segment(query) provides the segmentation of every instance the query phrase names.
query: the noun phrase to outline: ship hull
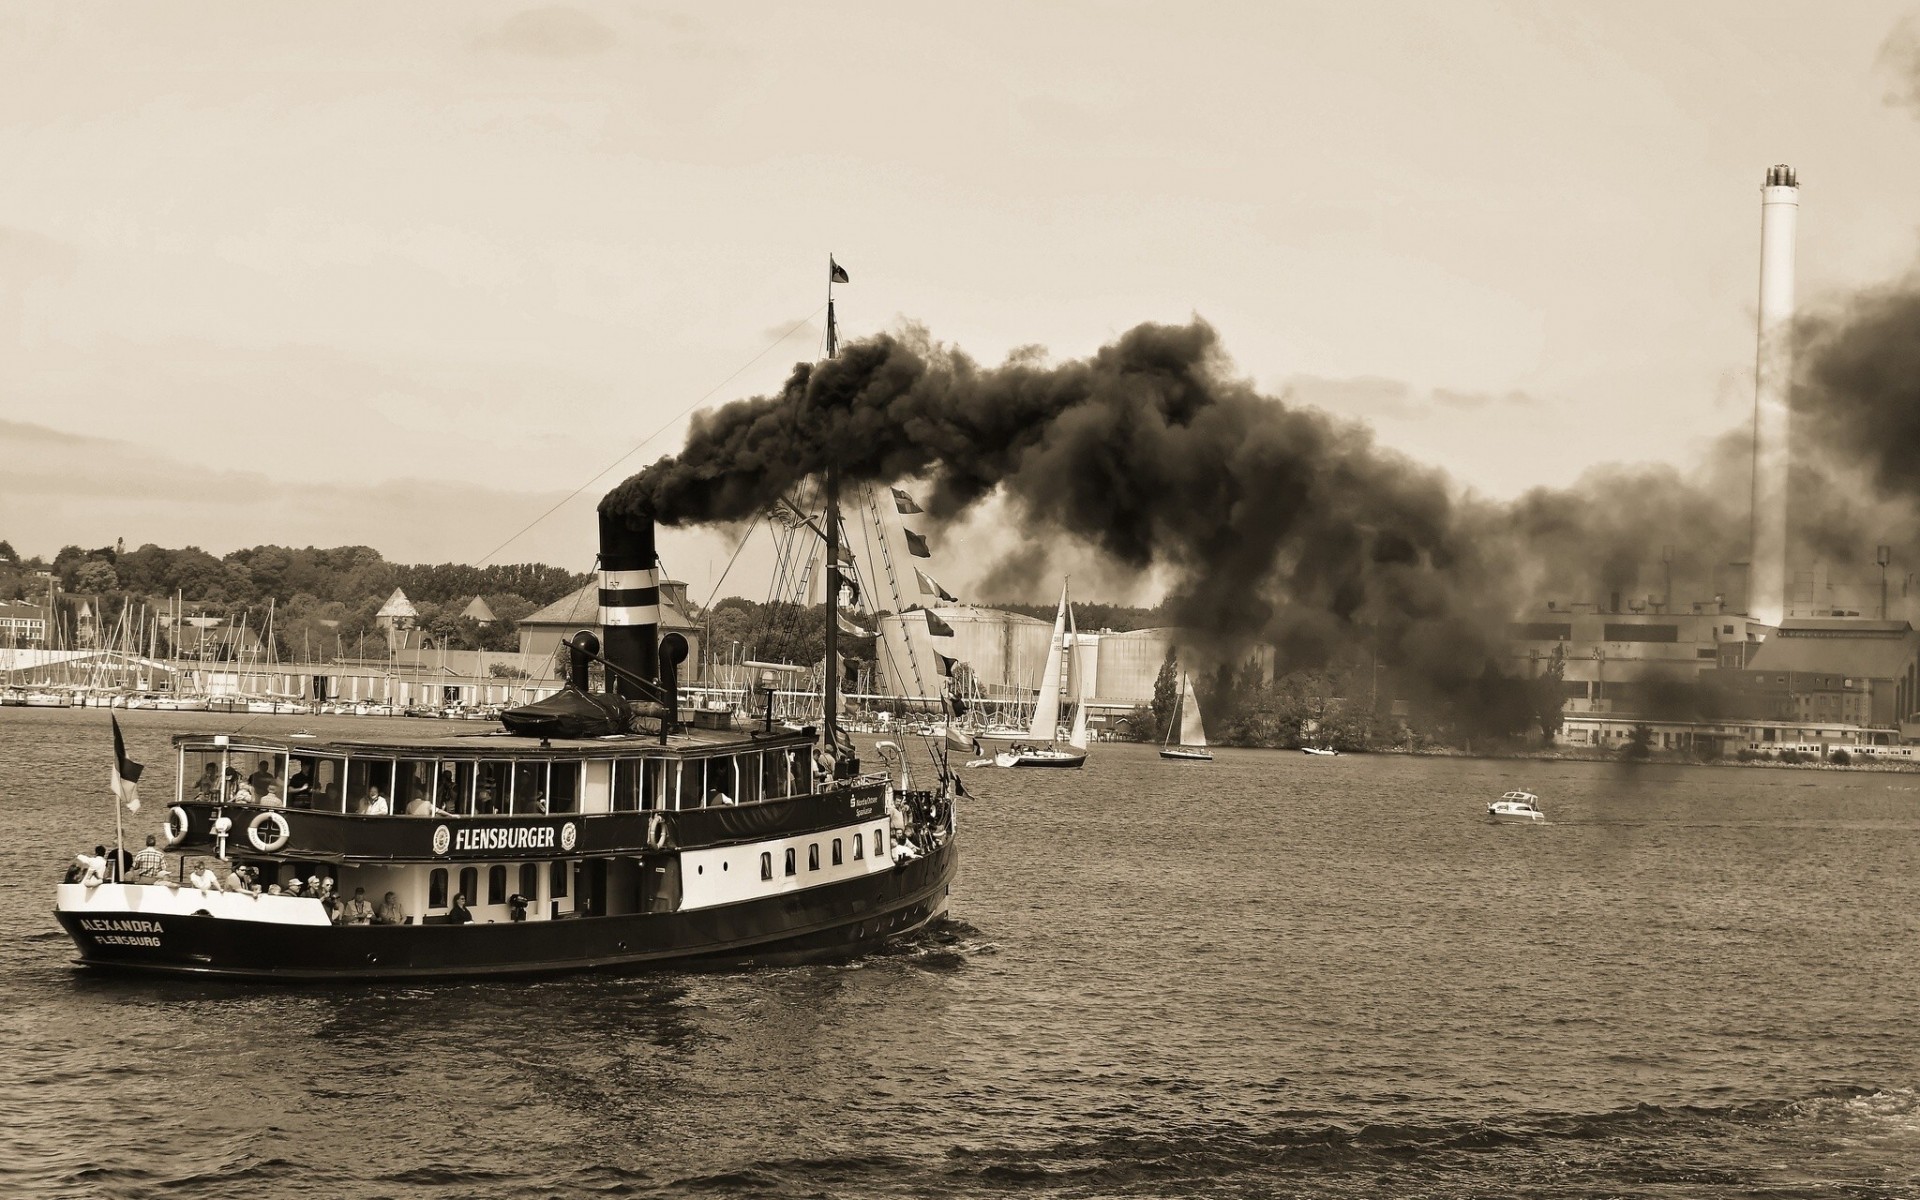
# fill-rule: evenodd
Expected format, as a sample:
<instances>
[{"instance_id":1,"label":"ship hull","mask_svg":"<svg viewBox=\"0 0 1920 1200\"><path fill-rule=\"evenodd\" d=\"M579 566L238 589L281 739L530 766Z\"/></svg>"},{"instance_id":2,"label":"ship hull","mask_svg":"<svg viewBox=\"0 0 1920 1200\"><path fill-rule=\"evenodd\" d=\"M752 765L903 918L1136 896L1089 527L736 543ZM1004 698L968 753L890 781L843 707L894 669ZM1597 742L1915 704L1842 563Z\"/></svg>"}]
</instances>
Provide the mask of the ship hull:
<instances>
[{"instance_id":1,"label":"ship hull","mask_svg":"<svg viewBox=\"0 0 1920 1200\"><path fill-rule=\"evenodd\" d=\"M284 926L203 916L63 910L56 914L80 950L79 965L98 970L290 981L457 978L650 968L743 960L772 963L844 956L924 926L944 916L959 858L951 837L931 854L863 878L740 903L688 911L461 925L346 926Z\"/></svg>"}]
</instances>

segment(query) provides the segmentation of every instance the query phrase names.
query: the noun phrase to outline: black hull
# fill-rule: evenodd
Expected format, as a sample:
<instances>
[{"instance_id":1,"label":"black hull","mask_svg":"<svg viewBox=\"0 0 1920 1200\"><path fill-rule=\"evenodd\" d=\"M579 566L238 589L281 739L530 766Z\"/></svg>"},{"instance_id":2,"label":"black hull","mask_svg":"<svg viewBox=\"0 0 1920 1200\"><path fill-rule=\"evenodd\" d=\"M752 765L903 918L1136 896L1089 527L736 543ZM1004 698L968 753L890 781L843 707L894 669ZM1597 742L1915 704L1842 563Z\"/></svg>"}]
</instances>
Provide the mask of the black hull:
<instances>
[{"instance_id":1,"label":"black hull","mask_svg":"<svg viewBox=\"0 0 1920 1200\"><path fill-rule=\"evenodd\" d=\"M932 854L877 875L769 898L695 911L491 924L345 927L276 925L194 916L60 912L58 916L81 951L80 965L105 970L294 981L450 978L567 973L599 969L630 969L721 961L786 962L845 955L923 926L945 913L959 854L951 840ZM161 926L151 937L98 936L81 925L125 916Z\"/></svg>"},{"instance_id":2,"label":"black hull","mask_svg":"<svg viewBox=\"0 0 1920 1200\"><path fill-rule=\"evenodd\" d=\"M1083 767L1087 757L1083 755L1076 757L1046 758L1019 758L1012 764L1016 768L1077 769Z\"/></svg>"}]
</instances>

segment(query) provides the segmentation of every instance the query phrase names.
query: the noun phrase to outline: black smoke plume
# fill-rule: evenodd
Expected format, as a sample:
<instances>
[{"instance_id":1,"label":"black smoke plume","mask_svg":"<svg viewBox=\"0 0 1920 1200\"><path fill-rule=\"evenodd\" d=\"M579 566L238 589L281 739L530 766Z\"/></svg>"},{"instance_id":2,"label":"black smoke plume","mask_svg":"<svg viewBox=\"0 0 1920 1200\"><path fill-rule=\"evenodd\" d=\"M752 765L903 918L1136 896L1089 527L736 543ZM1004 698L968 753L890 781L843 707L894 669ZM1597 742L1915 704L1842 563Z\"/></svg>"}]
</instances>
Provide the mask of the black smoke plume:
<instances>
[{"instance_id":1,"label":"black smoke plume","mask_svg":"<svg viewBox=\"0 0 1920 1200\"><path fill-rule=\"evenodd\" d=\"M930 516L952 521L992 494L1003 496L1025 540L1078 540L1124 570L1160 572L1172 582L1165 609L1204 655L1221 661L1260 643L1278 645L1287 664L1319 660L1343 645L1363 645L1444 692L1477 678L1497 655L1511 600L1501 590L1512 574L1496 511L1461 499L1442 474L1375 446L1365 427L1260 394L1233 375L1208 324L1139 326L1086 360L1043 366L1029 355L986 369L957 352L890 335L848 346L836 360L798 366L780 393L730 404L698 420L683 451L630 478L602 502L608 511L647 514L670 525L753 518L832 459L846 482L923 479Z\"/></svg>"}]
</instances>

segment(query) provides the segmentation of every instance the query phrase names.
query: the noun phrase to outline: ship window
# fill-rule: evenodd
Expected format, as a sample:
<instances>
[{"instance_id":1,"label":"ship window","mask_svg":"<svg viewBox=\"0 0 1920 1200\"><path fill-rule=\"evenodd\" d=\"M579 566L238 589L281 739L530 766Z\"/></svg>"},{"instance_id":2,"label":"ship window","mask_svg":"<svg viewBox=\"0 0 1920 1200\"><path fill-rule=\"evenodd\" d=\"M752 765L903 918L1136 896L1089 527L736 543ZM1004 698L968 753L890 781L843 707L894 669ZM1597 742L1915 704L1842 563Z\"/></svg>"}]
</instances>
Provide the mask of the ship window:
<instances>
[{"instance_id":1,"label":"ship window","mask_svg":"<svg viewBox=\"0 0 1920 1200\"><path fill-rule=\"evenodd\" d=\"M568 895L568 863L564 861L556 861L550 865L550 897L557 899L565 899Z\"/></svg>"},{"instance_id":2,"label":"ship window","mask_svg":"<svg viewBox=\"0 0 1920 1200\"><path fill-rule=\"evenodd\" d=\"M780 752L768 752L760 755L761 795L766 799L782 798L789 794L785 784L786 761Z\"/></svg>"},{"instance_id":3,"label":"ship window","mask_svg":"<svg viewBox=\"0 0 1920 1200\"><path fill-rule=\"evenodd\" d=\"M831 854L831 861L832 865L843 865L843 850L842 839L836 838L832 841Z\"/></svg>"},{"instance_id":4,"label":"ship window","mask_svg":"<svg viewBox=\"0 0 1920 1200\"><path fill-rule=\"evenodd\" d=\"M510 806L504 810L517 815L537 815L546 811L544 806L548 799L547 788L548 763L540 761L524 761L513 764L513 784Z\"/></svg>"},{"instance_id":5,"label":"ship window","mask_svg":"<svg viewBox=\"0 0 1920 1200\"><path fill-rule=\"evenodd\" d=\"M790 847L785 850L784 857L784 874L789 877L796 875L796 850Z\"/></svg>"},{"instance_id":6,"label":"ship window","mask_svg":"<svg viewBox=\"0 0 1920 1200\"><path fill-rule=\"evenodd\" d=\"M472 801L477 764L471 761L456 761L442 761L436 783L435 802L440 808L457 815L470 815L474 809Z\"/></svg>"},{"instance_id":7,"label":"ship window","mask_svg":"<svg viewBox=\"0 0 1920 1200\"><path fill-rule=\"evenodd\" d=\"M887 850L884 833L884 827L876 827L873 840L873 851L876 856L885 857Z\"/></svg>"},{"instance_id":8,"label":"ship window","mask_svg":"<svg viewBox=\"0 0 1920 1200\"><path fill-rule=\"evenodd\" d=\"M530 903L538 899L539 875L538 865L534 863L521 864L519 875L519 894L526 898Z\"/></svg>"},{"instance_id":9,"label":"ship window","mask_svg":"<svg viewBox=\"0 0 1920 1200\"><path fill-rule=\"evenodd\" d=\"M394 776L394 791L390 799L391 811L397 814L406 813L410 805L419 800L432 801L435 763L424 760L403 760L397 764Z\"/></svg>"},{"instance_id":10,"label":"ship window","mask_svg":"<svg viewBox=\"0 0 1920 1200\"><path fill-rule=\"evenodd\" d=\"M503 762L483 762L478 764L478 771L474 810L475 815L486 816L499 815L509 810L511 777L509 769L510 764Z\"/></svg>"},{"instance_id":11,"label":"ship window","mask_svg":"<svg viewBox=\"0 0 1920 1200\"><path fill-rule=\"evenodd\" d=\"M180 774L182 799L215 802L223 801L227 790L223 785L227 757L223 750L192 750L182 752Z\"/></svg>"},{"instance_id":12,"label":"ship window","mask_svg":"<svg viewBox=\"0 0 1920 1200\"><path fill-rule=\"evenodd\" d=\"M479 903L478 882L479 877L477 867L468 867L462 869L459 876L459 893L470 905Z\"/></svg>"},{"instance_id":13,"label":"ship window","mask_svg":"<svg viewBox=\"0 0 1920 1200\"><path fill-rule=\"evenodd\" d=\"M816 871L820 869L820 854L819 845L815 843L810 845L809 850L809 871Z\"/></svg>"},{"instance_id":14,"label":"ship window","mask_svg":"<svg viewBox=\"0 0 1920 1200\"><path fill-rule=\"evenodd\" d=\"M762 852L760 856L761 866L761 877L764 881L773 879L772 857L770 852Z\"/></svg>"},{"instance_id":15,"label":"ship window","mask_svg":"<svg viewBox=\"0 0 1920 1200\"><path fill-rule=\"evenodd\" d=\"M572 813L579 811L579 799L582 791L581 782L584 770L584 762L555 762L551 767L549 783L549 802L548 811L556 813Z\"/></svg>"},{"instance_id":16,"label":"ship window","mask_svg":"<svg viewBox=\"0 0 1920 1200\"><path fill-rule=\"evenodd\" d=\"M711 806L721 803L720 796L725 795L729 801L737 803L740 799L735 783L734 759L730 756L714 758L708 761L706 803Z\"/></svg>"},{"instance_id":17,"label":"ship window","mask_svg":"<svg viewBox=\"0 0 1920 1200\"><path fill-rule=\"evenodd\" d=\"M621 759L615 762L613 772L613 792L612 807L614 811L638 811L641 806L641 760Z\"/></svg>"},{"instance_id":18,"label":"ship window","mask_svg":"<svg viewBox=\"0 0 1920 1200\"><path fill-rule=\"evenodd\" d=\"M701 807L706 801L707 760L691 759L682 761L679 808L688 809Z\"/></svg>"},{"instance_id":19,"label":"ship window","mask_svg":"<svg viewBox=\"0 0 1920 1200\"><path fill-rule=\"evenodd\" d=\"M497 905L506 903L508 870L506 866L497 864L491 867L489 871L487 904Z\"/></svg>"},{"instance_id":20,"label":"ship window","mask_svg":"<svg viewBox=\"0 0 1920 1200\"><path fill-rule=\"evenodd\" d=\"M864 853L863 834L856 832L853 836L853 859L860 860L864 858Z\"/></svg>"},{"instance_id":21,"label":"ship window","mask_svg":"<svg viewBox=\"0 0 1920 1200\"><path fill-rule=\"evenodd\" d=\"M667 808L668 784L667 760L659 758L648 758L643 762L644 782L644 807L651 810L661 810Z\"/></svg>"},{"instance_id":22,"label":"ship window","mask_svg":"<svg viewBox=\"0 0 1920 1200\"><path fill-rule=\"evenodd\" d=\"M784 752L786 768L787 784L786 796L804 795L811 790L811 776L812 758L807 754L790 749Z\"/></svg>"},{"instance_id":23,"label":"ship window","mask_svg":"<svg viewBox=\"0 0 1920 1200\"><path fill-rule=\"evenodd\" d=\"M448 870L444 868L436 868L430 873L429 886L428 909L448 908Z\"/></svg>"},{"instance_id":24,"label":"ship window","mask_svg":"<svg viewBox=\"0 0 1920 1200\"><path fill-rule=\"evenodd\" d=\"M288 795L289 807L313 809L317 811L343 812L343 784L345 764L343 760L326 758L294 759L288 783Z\"/></svg>"},{"instance_id":25,"label":"ship window","mask_svg":"<svg viewBox=\"0 0 1920 1200\"><path fill-rule=\"evenodd\" d=\"M387 759L357 759L349 759L346 778L346 794L349 812L366 813L378 798L388 815L393 812L393 789L394 761Z\"/></svg>"},{"instance_id":26,"label":"ship window","mask_svg":"<svg viewBox=\"0 0 1920 1200\"><path fill-rule=\"evenodd\" d=\"M761 756L758 752L736 756L735 781L739 791L732 793L736 801L742 804L756 802L762 798Z\"/></svg>"}]
</instances>

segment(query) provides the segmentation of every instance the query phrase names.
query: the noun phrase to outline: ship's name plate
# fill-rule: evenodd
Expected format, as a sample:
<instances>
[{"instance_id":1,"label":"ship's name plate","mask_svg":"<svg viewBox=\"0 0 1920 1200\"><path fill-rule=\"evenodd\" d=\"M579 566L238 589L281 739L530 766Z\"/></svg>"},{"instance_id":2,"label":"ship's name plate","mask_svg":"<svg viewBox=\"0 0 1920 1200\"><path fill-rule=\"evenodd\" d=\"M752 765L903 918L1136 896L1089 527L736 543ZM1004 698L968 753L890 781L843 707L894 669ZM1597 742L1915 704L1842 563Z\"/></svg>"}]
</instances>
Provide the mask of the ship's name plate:
<instances>
[{"instance_id":1,"label":"ship's name plate","mask_svg":"<svg viewBox=\"0 0 1920 1200\"><path fill-rule=\"evenodd\" d=\"M570 852L577 843L577 828L571 821L560 825L464 826L451 830L445 824L435 828L432 848L436 854L502 852L562 849Z\"/></svg>"}]
</instances>

